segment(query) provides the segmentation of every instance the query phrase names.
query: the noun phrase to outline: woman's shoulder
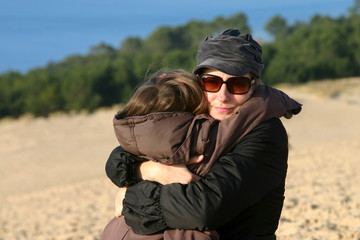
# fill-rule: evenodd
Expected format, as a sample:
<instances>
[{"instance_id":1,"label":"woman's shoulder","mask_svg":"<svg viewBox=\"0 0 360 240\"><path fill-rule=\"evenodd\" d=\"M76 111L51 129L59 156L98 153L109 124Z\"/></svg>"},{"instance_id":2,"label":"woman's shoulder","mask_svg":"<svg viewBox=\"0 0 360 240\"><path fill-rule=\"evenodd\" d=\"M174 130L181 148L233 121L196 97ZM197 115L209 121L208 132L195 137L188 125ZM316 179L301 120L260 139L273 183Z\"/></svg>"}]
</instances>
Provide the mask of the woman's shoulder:
<instances>
[{"instance_id":1,"label":"woman's shoulder","mask_svg":"<svg viewBox=\"0 0 360 240\"><path fill-rule=\"evenodd\" d=\"M241 140L235 147L232 152L237 153L250 159L256 160L256 162L261 163L275 165L282 168L282 170L286 170L286 165L288 153L288 137L285 129L280 119L275 118L267 120L261 123L256 127Z\"/></svg>"},{"instance_id":2,"label":"woman's shoulder","mask_svg":"<svg viewBox=\"0 0 360 240\"><path fill-rule=\"evenodd\" d=\"M272 118L267 120L260 123L256 128L255 126L254 130L258 129L269 130L273 130L286 131L284 126L282 122L279 118Z\"/></svg>"},{"instance_id":3,"label":"woman's shoulder","mask_svg":"<svg viewBox=\"0 0 360 240\"><path fill-rule=\"evenodd\" d=\"M262 139L262 141L268 141L275 142L277 141L281 143L286 142L287 144L287 133L285 128L280 119L276 118L272 118L270 119L262 122L252 129L244 138L245 142L246 141L253 139Z\"/></svg>"}]
</instances>

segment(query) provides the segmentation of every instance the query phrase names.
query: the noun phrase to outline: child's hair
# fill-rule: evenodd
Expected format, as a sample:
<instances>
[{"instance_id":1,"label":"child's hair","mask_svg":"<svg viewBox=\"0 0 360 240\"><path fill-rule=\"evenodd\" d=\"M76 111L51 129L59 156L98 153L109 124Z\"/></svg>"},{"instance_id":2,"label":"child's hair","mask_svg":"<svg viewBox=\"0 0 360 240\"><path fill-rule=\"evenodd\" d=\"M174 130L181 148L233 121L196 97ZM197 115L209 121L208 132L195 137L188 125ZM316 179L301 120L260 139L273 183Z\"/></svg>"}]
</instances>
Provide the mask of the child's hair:
<instances>
[{"instance_id":1,"label":"child's hair","mask_svg":"<svg viewBox=\"0 0 360 240\"><path fill-rule=\"evenodd\" d=\"M132 116L140 116L155 112L165 112L182 111L197 114L206 113L208 108L207 102L203 91L197 82L196 78L194 75L183 70L170 70L172 71L163 72L159 71L151 76L149 79L136 90L129 101L121 111L116 115L119 117L124 118Z\"/></svg>"}]
</instances>

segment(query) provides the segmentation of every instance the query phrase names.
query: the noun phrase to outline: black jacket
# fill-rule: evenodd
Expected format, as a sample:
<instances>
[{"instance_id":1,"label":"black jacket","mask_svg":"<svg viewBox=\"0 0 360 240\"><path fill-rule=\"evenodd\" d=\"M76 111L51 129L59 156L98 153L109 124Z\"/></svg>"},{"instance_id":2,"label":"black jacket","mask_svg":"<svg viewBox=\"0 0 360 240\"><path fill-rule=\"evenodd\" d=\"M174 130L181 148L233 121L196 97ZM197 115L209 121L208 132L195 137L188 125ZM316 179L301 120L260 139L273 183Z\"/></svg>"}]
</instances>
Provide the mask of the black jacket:
<instances>
[{"instance_id":1,"label":"black jacket","mask_svg":"<svg viewBox=\"0 0 360 240\"><path fill-rule=\"evenodd\" d=\"M185 185L176 183L163 186L155 182L145 181L140 182L133 173L135 168L142 159L127 153L118 148L111 154L106 167L106 171L111 180L119 186L124 186L138 183L128 188L124 202L124 207L123 211L127 224L131 226L136 233L145 234L152 234L168 228L182 229L211 230L215 229L219 232L221 239L275 239L275 232L277 228L284 199L284 189L287 166L288 145L286 132L279 119L272 119L258 125L240 141L232 151L219 159L206 176L197 183L192 183ZM119 176L119 172L127 173ZM118 171L121 167L125 171Z\"/></svg>"}]
</instances>

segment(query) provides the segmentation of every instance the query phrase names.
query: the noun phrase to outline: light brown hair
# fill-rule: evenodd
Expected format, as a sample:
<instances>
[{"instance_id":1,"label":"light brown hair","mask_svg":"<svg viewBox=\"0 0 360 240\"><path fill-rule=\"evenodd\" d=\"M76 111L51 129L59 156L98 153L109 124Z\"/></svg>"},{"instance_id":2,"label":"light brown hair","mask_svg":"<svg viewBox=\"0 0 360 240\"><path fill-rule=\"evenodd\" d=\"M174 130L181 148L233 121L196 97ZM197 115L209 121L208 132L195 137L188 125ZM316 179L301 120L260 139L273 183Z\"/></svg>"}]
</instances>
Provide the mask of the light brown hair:
<instances>
[{"instance_id":1,"label":"light brown hair","mask_svg":"<svg viewBox=\"0 0 360 240\"><path fill-rule=\"evenodd\" d=\"M183 111L197 114L206 113L208 109L206 98L194 75L183 70L172 70L164 72L159 71L151 76L148 80L137 89L129 101L125 106L122 111L119 112L117 116L124 118L132 116L140 116L155 112L164 112Z\"/></svg>"}]
</instances>

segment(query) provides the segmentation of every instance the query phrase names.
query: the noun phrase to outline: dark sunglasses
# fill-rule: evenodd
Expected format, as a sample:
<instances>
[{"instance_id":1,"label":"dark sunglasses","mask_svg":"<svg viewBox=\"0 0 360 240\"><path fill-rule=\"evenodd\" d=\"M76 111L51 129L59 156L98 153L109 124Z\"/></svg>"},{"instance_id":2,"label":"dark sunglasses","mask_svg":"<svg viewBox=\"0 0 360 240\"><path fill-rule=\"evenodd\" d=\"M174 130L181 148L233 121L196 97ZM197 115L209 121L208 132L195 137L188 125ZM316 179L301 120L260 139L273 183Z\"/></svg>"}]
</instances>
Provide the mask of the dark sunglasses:
<instances>
[{"instance_id":1,"label":"dark sunglasses","mask_svg":"<svg viewBox=\"0 0 360 240\"><path fill-rule=\"evenodd\" d=\"M222 84L226 84L227 89L230 93L235 94L245 94L249 91L251 87L252 81L256 80L245 77L232 77L227 79L227 81L223 81L221 77L213 75L207 74L203 74L199 76L198 76L201 86L204 91L211 92L217 92L221 89L222 85Z\"/></svg>"}]
</instances>

